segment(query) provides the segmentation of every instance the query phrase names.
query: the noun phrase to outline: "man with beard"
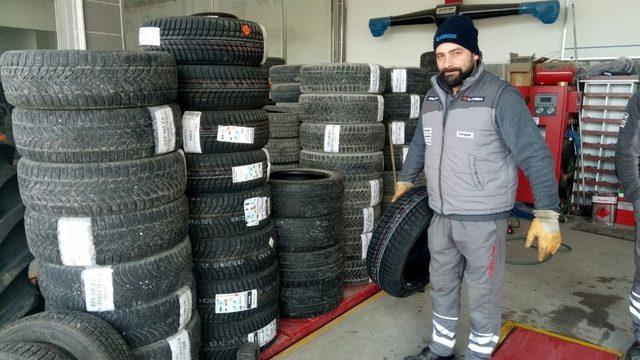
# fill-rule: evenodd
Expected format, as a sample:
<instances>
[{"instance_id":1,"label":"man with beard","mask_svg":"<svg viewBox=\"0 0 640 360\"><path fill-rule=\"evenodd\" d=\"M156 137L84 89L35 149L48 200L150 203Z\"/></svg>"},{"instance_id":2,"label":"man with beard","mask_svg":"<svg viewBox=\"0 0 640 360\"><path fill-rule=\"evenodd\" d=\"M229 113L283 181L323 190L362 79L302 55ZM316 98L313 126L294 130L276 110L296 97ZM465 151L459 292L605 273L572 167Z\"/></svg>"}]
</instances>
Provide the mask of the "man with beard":
<instances>
[{"instance_id":1,"label":"man with beard","mask_svg":"<svg viewBox=\"0 0 640 360\"><path fill-rule=\"evenodd\" d=\"M560 246L558 186L553 174L553 161L549 150L518 91L484 69L477 39L478 32L469 18L464 16L452 16L437 29L433 42L439 73L431 79L433 86L425 97L418 126L400 175L393 201L404 194L423 170L426 174L430 208L435 212L428 229L428 246L431 256L429 267L433 316L431 342L419 354L404 358L408 360L454 359L457 322L459 318L461 282L464 276L469 303L470 331L465 359L489 359L498 342L501 323L500 295L504 279L507 217L514 205L519 165L528 177L535 197L534 217L525 244L528 248L538 238L538 261L556 252Z\"/></svg>"}]
</instances>

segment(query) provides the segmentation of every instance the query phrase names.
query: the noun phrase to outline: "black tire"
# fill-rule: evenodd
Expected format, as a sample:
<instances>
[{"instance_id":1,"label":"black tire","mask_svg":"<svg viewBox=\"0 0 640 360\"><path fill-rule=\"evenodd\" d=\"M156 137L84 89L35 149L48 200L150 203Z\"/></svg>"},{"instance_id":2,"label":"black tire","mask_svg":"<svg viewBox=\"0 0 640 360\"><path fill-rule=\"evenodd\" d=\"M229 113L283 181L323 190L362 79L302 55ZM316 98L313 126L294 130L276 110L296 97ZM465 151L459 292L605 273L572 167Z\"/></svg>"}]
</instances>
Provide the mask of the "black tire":
<instances>
[{"instance_id":1,"label":"black tire","mask_svg":"<svg viewBox=\"0 0 640 360\"><path fill-rule=\"evenodd\" d=\"M274 139L299 138L300 122L300 115L296 112L269 112L269 118L270 138Z\"/></svg>"},{"instance_id":2,"label":"black tire","mask_svg":"<svg viewBox=\"0 0 640 360\"><path fill-rule=\"evenodd\" d=\"M280 268L280 280L281 288L300 287L313 286L342 279L343 262L344 261L342 243L332 247L315 251L294 253L280 251L278 254L278 261Z\"/></svg>"},{"instance_id":3,"label":"black tire","mask_svg":"<svg viewBox=\"0 0 640 360\"><path fill-rule=\"evenodd\" d=\"M188 212L186 198L183 196L174 201L159 207L137 212L116 215L98 216L81 220L39 213L27 208L25 219L29 248L39 260L62 265L108 265L134 261L160 253L174 247L184 239L187 233ZM80 250L74 244L82 241L86 238L93 248L92 263L81 264L76 261L70 261L72 253ZM61 241L65 244L61 254ZM76 229L88 229L85 233Z\"/></svg>"},{"instance_id":4,"label":"black tire","mask_svg":"<svg viewBox=\"0 0 640 360\"><path fill-rule=\"evenodd\" d=\"M384 99L384 119L388 122L396 120L403 121L411 119L417 119L420 114L424 96L422 95L399 93L389 93L383 95Z\"/></svg>"},{"instance_id":5,"label":"black tire","mask_svg":"<svg viewBox=\"0 0 640 360\"><path fill-rule=\"evenodd\" d=\"M212 323L203 321L202 326L202 343L200 357L207 359L234 360L238 349L248 340L253 340L249 337L259 331L269 334L263 339L265 343L259 343L261 351L273 343L276 339L277 331L279 327L278 310L277 306L272 306L251 317L241 321L224 323ZM269 332L261 329L270 328ZM257 341L257 335L252 337Z\"/></svg>"},{"instance_id":6,"label":"black tire","mask_svg":"<svg viewBox=\"0 0 640 360\"><path fill-rule=\"evenodd\" d=\"M0 203L0 244L24 217L25 207L22 202L19 191L17 176L13 175L0 189L0 199L2 199L2 203Z\"/></svg>"},{"instance_id":7,"label":"black tire","mask_svg":"<svg viewBox=\"0 0 640 360\"><path fill-rule=\"evenodd\" d=\"M186 359L197 360L201 342L201 323L197 312L194 312L189 322L185 328L172 335L167 338L146 346L137 348L132 351L134 359L139 360L159 360Z\"/></svg>"},{"instance_id":8,"label":"black tire","mask_svg":"<svg viewBox=\"0 0 640 360\"><path fill-rule=\"evenodd\" d=\"M187 237L183 242L170 250L151 257L131 262L111 266L111 282L113 290L113 309L119 309L128 308L147 303L159 298L167 296L188 283L192 276L191 269L191 246L189 241ZM87 270L94 271L96 267L68 267L39 261L40 270L39 277L39 285L48 305L52 307L86 311L98 311L90 307L85 296L85 288L83 279ZM110 311L105 303L102 311ZM86 283L93 285L90 281Z\"/></svg>"},{"instance_id":9,"label":"black tire","mask_svg":"<svg viewBox=\"0 0 640 360\"><path fill-rule=\"evenodd\" d=\"M300 128L300 143L303 149L312 151L338 153L361 153L366 152L381 151L384 145L385 139L385 125L380 123L366 124L343 124L338 126L331 124L303 123ZM333 141L327 142L327 137L332 137L335 136L337 141Z\"/></svg>"},{"instance_id":10,"label":"black tire","mask_svg":"<svg viewBox=\"0 0 640 360\"><path fill-rule=\"evenodd\" d=\"M380 65L372 64L333 63L329 64L309 65L303 65L300 70L300 80L302 93L330 93L337 94L341 93L380 94L384 92L385 86L384 68Z\"/></svg>"},{"instance_id":11,"label":"black tire","mask_svg":"<svg viewBox=\"0 0 640 360\"><path fill-rule=\"evenodd\" d=\"M41 342L55 346L69 354L74 358L80 360L94 360L133 359L132 355L126 343L117 331L101 319L89 314L73 311L49 311L32 315L14 322L0 329L0 342Z\"/></svg>"},{"instance_id":12,"label":"black tire","mask_svg":"<svg viewBox=\"0 0 640 360\"><path fill-rule=\"evenodd\" d=\"M367 261L358 259L356 260L349 260L345 261L344 269L343 282L344 286L351 286L364 285L370 282L369 277L367 273L366 262Z\"/></svg>"},{"instance_id":13,"label":"black tire","mask_svg":"<svg viewBox=\"0 0 640 360\"><path fill-rule=\"evenodd\" d=\"M301 94L300 89L300 84L296 83L283 83L281 84L273 84L270 91L270 99L277 103L290 103L297 102Z\"/></svg>"},{"instance_id":14,"label":"black tire","mask_svg":"<svg viewBox=\"0 0 640 360\"><path fill-rule=\"evenodd\" d=\"M344 252L345 260L348 261L361 260L366 258L367 247L371 237L371 233L357 234L359 233L349 233L344 235L340 240L344 247Z\"/></svg>"},{"instance_id":15,"label":"black tire","mask_svg":"<svg viewBox=\"0 0 640 360\"><path fill-rule=\"evenodd\" d=\"M278 66L274 66L269 69L269 79L272 84L299 83L300 69L302 65L280 65Z\"/></svg>"},{"instance_id":16,"label":"black tire","mask_svg":"<svg viewBox=\"0 0 640 360\"><path fill-rule=\"evenodd\" d=\"M430 256L427 241L427 232L433 213L428 204L428 195L425 186L412 189L394 203L389 205L378 227L374 230L367 254L367 271L372 280L388 293L393 296L402 298L423 290L429 282L429 266Z\"/></svg>"},{"instance_id":17,"label":"black tire","mask_svg":"<svg viewBox=\"0 0 640 360\"><path fill-rule=\"evenodd\" d=\"M279 277L277 264L273 263L270 267L260 272L247 275L239 278L220 281L197 281L197 288L198 295L197 304L197 309L205 323L224 323L235 322L253 318L265 310L271 309L278 304ZM230 295L235 293L239 298L246 300L244 309L230 307L225 310L223 308L225 298L224 295Z\"/></svg>"},{"instance_id":18,"label":"black tire","mask_svg":"<svg viewBox=\"0 0 640 360\"><path fill-rule=\"evenodd\" d=\"M282 317L297 319L314 317L324 314L333 310L341 303L343 295L341 278L331 281L317 284L312 286L302 287L285 287L281 289L280 302L280 313Z\"/></svg>"},{"instance_id":19,"label":"black tire","mask_svg":"<svg viewBox=\"0 0 640 360\"><path fill-rule=\"evenodd\" d=\"M262 65L262 67L269 69L274 66L283 65L285 64L285 59L280 57L267 57L266 61Z\"/></svg>"},{"instance_id":20,"label":"black tire","mask_svg":"<svg viewBox=\"0 0 640 360\"><path fill-rule=\"evenodd\" d=\"M436 60L435 53L434 51L430 51L428 52L422 53L420 59L420 67L427 70L430 73L438 73L438 69Z\"/></svg>"},{"instance_id":21,"label":"black tire","mask_svg":"<svg viewBox=\"0 0 640 360\"><path fill-rule=\"evenodd\" d=\"M177 104L145 108L136 108L101 110L33 110L17 108L13 113L14 133L17 151L25 158L41 162L68 163L88 163L124 161L147 158L174 151L181 146L181 113Z\"/></svg>"},{"instance_id":22,"label":"black tire","mask_svg":"<svg viewBox=\"0 0 640 360\"><path fill-rule=\"evenodd\" d=\"M342 211L343 219L343 235L368 233L374 230L381 217L381 205L376 205L372 207L351 209L345 209Z\"/></svg>"},{"instance_id":23,"label":"black tire","mask_svg":"<svg viewBox=\"0 0 640 360\"><path fill-rule=\"evenodd\" d=\"M87 50L19 50L5 52L0 58L4 90L9 102L16 106L33 109L91 109L152 106L173 103L176 98L178 87L175 59L170 54L157 52L153 53L147 52Z\"/></svg>"},{"instance_id":24,"label":"black tire","mask_svg":"<svg viewBox=\"0 0 640 360\"><path fill-rule=\"evenodd\" d=\"M370 123L381 122L383 118L385 104L382 95L342 94L302 94L299 99L300 118L303 122L326 123Z\"/></svg>"},{"instance_id":25,"label":"black tire","mask_svg":"<svg viewBox=\"0 0 640 360\"><path fill-rule=\"evenodd\" d=\"M389 130L391 130L391 135L394 145L409 145L411 142L415 133L419 119L410 119L409 120L399 121L401 120L391 121L385 123L386 131L385 142L385 146L388 146L389 142Z\"/></svg>"},{"instance_id":26,"label":"black tire","mask_svg":"<svg viewBox=\"0 0 640 360\"><path fill-rule=\"evenodd\" d=\"M346 181L356 180L358 176L363 174L382 173L384 166L384 157L382 151L365 153L341 154L336 154L316 152L302 150L300 154L300 166L304 168L310 168L327 170L339 172L343 174Z\"/></svg>"},{"instance_id":27,"label":"black tire","mask_svg":"<svg viewBox=\"0 0 640 360\"><path fill-rule=\"evenodd\" d=\"M187 194L207 194L211 193L240 191L259 187L266 183L268 176L268 167L267 156L265 152L260 150L246 152L211 154L187 154L186 158L187 162L188 176Z\"/></svg>"},{"instance_id":28,"label":"black tire","mask_svg":"<svg viewBox=\"0 0 640 360\"><path fill-rule=\"evenodd\" d=\"M259 251L275 244L276 234L275 228L273 223L269 223L263 228L237 236L219 237L208 238L191 236L193 257L207 259L221 259L234 258Z\"/></svg>"},{"instance_id":29,"label":"black tire","mask_svg":"<svg viewBox=\"0 0 640 360\"><path fill-rule=\"evenodd\" d=\"M424 95L430 88L430 73L425 69L418 67L408 67L404 68L385 68L386 84L385 93L402 93L419 94Z\"/></svg>"},{"instance_id":30,"label":"black tire","mask_svg":"<svg viewBox=\"0 0 640 360\"><path fill-rule=\"evenodd\" d=\"M192 278L177 291L165 296L137 306L112 311L96 312L92 314L107 322L123 335L125 340L131 349L135 349L152 344L170 336L177 332L189 322L195 311L196 294L195 289L195 283ZM59 307L47 303L47 310L55 310Z\"/></svg>"},{"instance_id":31,"label":"black tire","mask_svg":"<svg viewBox=\"0 0 640 360\"><path fill-rule=\"evenodd\" d=\"M34 211L51 215L74 216L95 216L119 214L146 210L161 206L179 198L184 192L186 185L186 175L184 154L180 152L174 152L152 158L110 163L59 164L34 162L26 159L21 159L18 165L18 177L22 199L26 206Z\"/></svg>"},{"instance_id":32,"label":"black tire","mask_svg":"<svg viewBox=\"0 0 640 360\"><path fill-rule=\"evenodd\" d=\"M277 218L292 217L298 218L319 217L340 212L344 189L343 177L335 172L309 169L297 169L295 170L284 170L273 173L270 180L274 214Z\"/></svg>"},{"instance_id":33,"label":"black tire","mask_svg":"<svg viewBox=\"0 0 640 360\"><path fill-rule=\"evenodd\" d=\"M409 145L393 145L394 154L395 168L397 172L402 170L406 154L408 154ZM391 158L391 151L389 146L390 145L386 144L383 150L384 158L384 171L393 171L393 164Z\"/></svg>"},{"instance_id":34,"label":"black tire","mask_svg":"<svg viewBox=\"0 0 640 360\"><path fill-rule=\"evenodd\" d=\"M266 104L269 94L268 72L260 67L240 66L206 65L180 65L178 69L179 80L180 84L179 101L182 109L194 111L199 110L241 110L260 109Z\"/></svg>"},{"instance_id":35,"label":"black tire","mask_svg":"<svg viewBox=\"0 0 640 360\"><path fill-rule=\"evenodd\" d=\"M374 206L380 204L383 194L384 186L382 178L372 180L350 181L345 183L345 187L343 208L347 209L362 208Z\"/></svg>"},{"instance_id":36,"label":"black tire","mask_svg":"<svg viewBox=\"0 0 640 360\"><path fill-rule=\"evenodd\" d=\"M291 163L275 163L271 164L271 168L272 172L281 170L285 170L298 169L299 167L299 163L297 162L293 162Z\"/></svg>"},{"instance_id":37,"label":"black tire","mask_svg":"<svg viewBox=\"0 0 640 360\"><path fill-rule=\"evenodd\" d=\"M0 293L6 289L10 284L23 270L29 266L34 257L29 250L26 239L24 223L20 222L13 228L2 242L0 248Z\"/></svg>"},{"instance_id":38,"label":"black tire","mask_svg":"<svg viewBox=\"0 0 640 360\"><path fill-rule=\"evenodd\" d=\"M196 238L215 238L242 235L269 225L271 219L270 192L270 185L266 184L258 188L232 193L219 193L190 197L189 202L190 219L189 226L189 234Z\"/></svg>"},{"instance_id":39,"label":"black tire","mask_svg":"<svg viewBox=\"0 0 640 360\"><path fill-rule=\"evenodd\" d=\"M300 142L298 138L293 138L289 139L270 139L266 145L264 149L268 152L270 163L297 163L299 160L300 146Z\"/></svg>"},{"instance_id":40,"label":"black tire","mask_svg":"<svg viewBox=\"0 0 640 360\"><path fill-rule=\"evenodd\" d=\"M231 258L194 258L193 262L194 272L196 279L201 282L209 282L235 279L241 277L254 273L261 272L275 263L275 251L269 246L252 253L248 252L245 254Z\"/></svg>"},{"instance_id":41,"label":"black tire","mask_svg":"<svg viewBox=\"0 0 640 360\"><path fill-rule=\"evenodd\" d=\"M185 112L183 119L184 133L184 145L186 153L225 153L258 150L265 146L270 137L269 126L269 119L265 110L227 111L205 111L199 112L191 111Z\"/></svg>"},{"instance_id":42,"label":"black tire","mask_svg":"<svg viewBox=\"0 0 640 360\"><path fill-rule=\"evenodd\" d=\"M258 344L251 342L246 342L239 348L236 354L236 360L259 360L260 349Z\"/></svg>"},{"instance_id":43,"label":"black tire","mask_svg":"<svg viewBox=\"0 0 640 360\"><path fill-rule=\"evenodd\" d=\"M41 360L45 359L48 360L74 360L74 357L56 347L48 344L35 342L14 342L8 343L0 344L0 360Z\"/></svg>"},{"instance_id":44,"label":"black tire","mask_svg":"<svg viewBox=\"0 0 640 360\"><path fill-rule=\"evenodd\" d=\"M277 252L307 252L325 249L337 245L341 231L341 225L342 219L341 212L323 216L306 218L274 218L274 221L278 240L276 246Z\"/></svg>"},{"instance_id":45,"label":"black tire","mask_svg":"<svg viewBox=\"0 0 640 360\"><path fill-rule=\"evenodd\" d=\"M165 51L175 56L177 64L214 64L237 65L260 65L265 59L266 48L261 26L255 22L224 17L198 16L179 16L173 17L160 18L144 22L140 30L140 34L144 34L145 28L159 28L159 36L150 38L143 37L140 41L140 49L147 51Z\"/></svg>"},{"instance_id":46,"label":"black tire","mask_svg":"<svg viewBox=\"0 0 640 360\"><path fill-rule=\"evenodd\" d=\"M45 303L36 287L32 284L28 277L29 269L25 268L21 273L16 276L13 280L0 294L0 328L6 324L19 319L32 312L38 310Z\"/></svg>"}]
</instances>

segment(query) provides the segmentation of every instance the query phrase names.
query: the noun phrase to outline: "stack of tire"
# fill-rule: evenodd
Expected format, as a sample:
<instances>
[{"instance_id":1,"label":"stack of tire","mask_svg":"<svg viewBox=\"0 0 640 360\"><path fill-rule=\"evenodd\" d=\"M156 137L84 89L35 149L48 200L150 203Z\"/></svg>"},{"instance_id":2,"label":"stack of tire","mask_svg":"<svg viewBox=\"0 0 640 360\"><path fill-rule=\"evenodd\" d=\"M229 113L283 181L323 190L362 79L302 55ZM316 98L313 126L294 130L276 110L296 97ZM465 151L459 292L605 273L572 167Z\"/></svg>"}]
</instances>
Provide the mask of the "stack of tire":
<instances>
[{"instance_id":1,"label":"stack of tire","mask_svg":"<svg viewBox=\"0 0 640 360\"><path fill-rule=\"evenodd\" d=\"M321 65L303 65L300 72L301 88L303 94L300 98L300 115L302 123L300 133L301 150L299 167L329 170L341 173L345 179L345 192L343 206L343 227L341 237L344 248L345 263L343 277L345 285L361 285L369 282L364 260L371 233L381 216L382 177L384 168L382 151L385 135L383 120L384 99L380 94L385 91L385 77L384 68L374 64L323 64Z\"/></svg>"},{"instance_id":2,"label":"stack of tire","mask_svg":"<svg viewBox=\"0 0 640 360\"><path fill-rule=\"evenodd\" d=\"M272 66L283 65L285 64L285 60L284 58L274 57L267 57L266 61L262 64L263 69L264 69L268 72ZM275 102L270 99L267 104L270 105L275 105Z\"/></svg>"},{"instance_id":3,"label":"stack of tire","mask_svg":"<svg viewBox=\"0 0 640 360\"><path fill-rule=\"evenodd\" d=\"M268 72L260 65L266 58L263 28L259 24L222 14L203 14L191 16L161 18L146 22L140 30L142 49L167 51L173 54L178 62L179 100L183 111L183 142L187 163L187 195L189 199L189 233L193 243L194 268L197 290L197 307L202 319L202 344L200 354L201 359L233 359L244 342L257 342L263 350L274 342L278 327L278 273L274 248L274 230L270 214L269 163L267 154L262 148L269 139L269 119L264 108L269 94Z\"/></svg>"},{"instance_id":4,"label":"stack of tire","mask_svg":"<svg viewBox=\"0 0 640 360\"><path fill-rule=\"evenodd\" d=\"M276 106L285 107L297 107L299 98L301 94L300 88L299 77L301 65L277 65L279 66L274 66L269 69L269 79L271 84L270 99L276 103Z\"/></svg>"},{"instance_id":5,"label":"stack of tire","mask_svg":"<svg viewBox=\"0 0 640 360\"><path fill-rule=\"evenodd\" d=\"M384 167L384 193L383 208L386 208L395 191L394 166L397 174L401 171L408 152L409 146L415 133L424 96L431 86L430 81L430 74L425 69L412 67L405 68L389 68L385 70L387 82L384 97L385 104L384 113L384 122L386 130L384 153L385 160Z\"/></svg>"},{"instance_id":6,"label":"stack of tire","mask_svg":"<svg viewBox=\"0 0 640 360\"><path fill-rule=\"evenodd\" d=\"M7 144L0 144L0 197L1 201L0 206L0 326L22 317L28 313L39 310L44 303L38 290L29 280L29 266L34 257L28 249L23 218L25 208L20 197L16 172L13 162L14 148Z\"/></svg>"},{"instance_id":7,"label":"stack of tire","mask_svg":"<svg viewBox=\"0 0 640 360\"><path fill-rule=\"evenodd\" d=\"M186 171L184 153L180 150L180 109L175 103L178 83L175 59L168 53L151 53L69 50L26 50L5 52L0 59L7 100L14 105L13 122L16 146L22 157L18 164L18 178L22 200L26 206L25 225L28 244L38 263L39 286L45 299L47 308L90 312L105 320L121 333L138 359L197 358L200 332L199 318L193 303L195 289L192 271L191 246L187 233Z\"/></svg>"},{"instance_id":8,"label":"stack of tire","mask_svg":"<svg viewBox=\"0 0 640 360\"><path fill-rule=\"evenodd\" d=\"M342 288L343 251L340 239L340 227L344 186L342 175L330 171L306 169L276 170L270 179L274 208L274 218L278 239L276 248L280 269L280 313L283 318L308 318L321 315L334 309L340 304L343 295Z\"/></svg>"}]
</instances>

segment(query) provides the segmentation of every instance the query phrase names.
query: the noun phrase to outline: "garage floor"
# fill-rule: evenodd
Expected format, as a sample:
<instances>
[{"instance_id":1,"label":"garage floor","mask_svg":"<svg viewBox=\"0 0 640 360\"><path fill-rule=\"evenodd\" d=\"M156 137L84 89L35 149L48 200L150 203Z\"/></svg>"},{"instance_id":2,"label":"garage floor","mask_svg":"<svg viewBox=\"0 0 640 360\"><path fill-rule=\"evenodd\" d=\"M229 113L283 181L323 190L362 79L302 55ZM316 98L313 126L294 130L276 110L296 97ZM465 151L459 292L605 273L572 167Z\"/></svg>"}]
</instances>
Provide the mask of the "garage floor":
<instances>
[{"instance_id":1,"label":"garage floor","mask_svg":"<svg viewBox=\"0 0 640 360\"><path fill-rule=\"evenodd\" d=\"M565 243L572 247L572 251L559 253L549 262L534 266L507 265L506 283L503 293L503 320L509 319L619 350L624 352L632 341L631 320L628 311L628 294L633 276L633 242L625 240L571 230L572 226L584 220L574 219L561 226ZM431 321L430 302L428 294L420 294L404 299L397 299L385 294L381 294L281 354L277 359L305 360L336 359L401 359L405 356L419 351L427 341ZM457 353L460 359L465 348L468 331L468 319L465 296L463 291L463 312L458 333ZM534 259L535 250L523 250L523 241L508 242L507 259ZM517 229L515 235L522 235L528 227L528 222L522 221L522 229Z\"/></svg>"}]
</instances>

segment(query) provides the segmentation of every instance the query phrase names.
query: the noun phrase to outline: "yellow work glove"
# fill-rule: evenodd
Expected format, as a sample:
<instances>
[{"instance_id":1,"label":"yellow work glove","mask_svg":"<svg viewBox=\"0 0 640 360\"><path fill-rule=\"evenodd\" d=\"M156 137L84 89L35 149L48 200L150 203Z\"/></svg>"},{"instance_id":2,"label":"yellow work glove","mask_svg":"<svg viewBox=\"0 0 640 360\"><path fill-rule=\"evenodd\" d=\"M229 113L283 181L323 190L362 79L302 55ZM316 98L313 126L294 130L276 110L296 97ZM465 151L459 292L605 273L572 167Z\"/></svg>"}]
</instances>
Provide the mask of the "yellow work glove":
<instances>
[{"instance_id":1,"label":"yellow work glove","mask_svg":"<svg viewBox=\"0 0 640 360\"><path fill-rule=\"evenodd\" d=\"M542 261L550 254L555 254L561 246L561 235L559 225L559 214L552 210L534 210L534 214L535 218L531 224L525 243L525 247L530 248L536 238L538 239L538 261Z\"/></svg>"},{"instance_id":2,"label":"yellow work glove","mask_svg":"<svg viewBox=\"0 0 640 360\"><path fill-rule=\"evenodd\" d=\"M409 182L397 182L396 185L396 189L394 195L391 200L392 203L396 201L397 200L409 190L413 187L413 184Z\"/></svg>"}]
</instances>

